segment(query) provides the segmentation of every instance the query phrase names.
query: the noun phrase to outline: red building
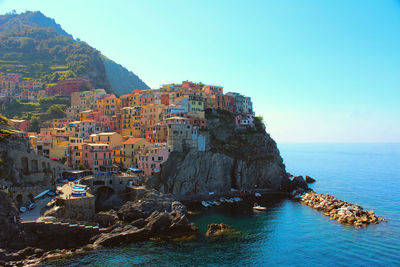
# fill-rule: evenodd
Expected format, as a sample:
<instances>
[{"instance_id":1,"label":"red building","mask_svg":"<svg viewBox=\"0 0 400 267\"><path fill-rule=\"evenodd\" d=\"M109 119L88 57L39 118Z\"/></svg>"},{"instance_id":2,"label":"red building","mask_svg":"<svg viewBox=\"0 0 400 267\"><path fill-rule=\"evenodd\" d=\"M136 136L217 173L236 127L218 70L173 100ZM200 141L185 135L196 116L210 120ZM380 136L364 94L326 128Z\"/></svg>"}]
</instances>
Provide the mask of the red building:
<instances>
[{"instance_id":1,"label":"red building","mask_svg":"<svg viewBox=\"0 0 400 267\"><path fill-rule=\"evenodd\" d=\"M67 80L62 80L57 83L56 85L52 86L46 88L46 94L49 95L53 95L57 94L64 95L70 95L74 92L83 91L91 89L92 87L89 81L85 79L65 79Z\"/></svg>"},{"instance_id":2,"label":"red building","mask_svg":"<svg viewBox=\"0 0 400 267\"><path fill-rule=\"evenodd\" d=\"M233 96L229 95L218 95L216 96L217 104L217 109L230 111L231 112L235 112L236 109L235 104L235 99Z\"/></svg>"},{"instance_id":3,"label":"red building","mask_svg":"<svg viewBox=\"0 0 400 267\"><path fill-rule=\"evenodd\" d=\"M204 86L203 89L206 94L206 95L210 96L215 95L222 95L223 93L223 87L219 86L215 86L207 85L208 86Z\"/></svg>"},{"instance_id":4,"label":"red building","mask_svg":"<svg viewBox=\"0 0 400 267\"><path fill-rule=\"evenodd\" d=\"M161 94L161 104L168 106L169 104L169 93L165 93Z\"/></svg>"},{"instance_id":5,"label":"red building","mask_svg":"<svg viewBox=\"0 0 400 267\"><path fill-rule=\"evenodd\" d=\"M183 81L181 87L184 88L198 89L200 88L199 85L196 84L192 82L188 81Z\"/></svg>"},{"instance_id":6,"label":"red building","mask_svg":"<svg viewBox=\"0 0 400 267\"><path fill-rule=\"evenodd\" d=\"M23 120L9 119L8 122L9 125L14 127L22 131L27 132L30 130L30 122L27 120Z\"/></svg>"},{"instance_id":7,"label":"red building","mask_svg":"<svg viewBox=\"0 0 400 267\"><path fill-rule=\"evenodd\" d=\"M206 128L207 126L207 120L204 118L198 118L192 117L188 117L189 120L191 125L196 126L202 129Z\"/></svg>"}]
</instances>

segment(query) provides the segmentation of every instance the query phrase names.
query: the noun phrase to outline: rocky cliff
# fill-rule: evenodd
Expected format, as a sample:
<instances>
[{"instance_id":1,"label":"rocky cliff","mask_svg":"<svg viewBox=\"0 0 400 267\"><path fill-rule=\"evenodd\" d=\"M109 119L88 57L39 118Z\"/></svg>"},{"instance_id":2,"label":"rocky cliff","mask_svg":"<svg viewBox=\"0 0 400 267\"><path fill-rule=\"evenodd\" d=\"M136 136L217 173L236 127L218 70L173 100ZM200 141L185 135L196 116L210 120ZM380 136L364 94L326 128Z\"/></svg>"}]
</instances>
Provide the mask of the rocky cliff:
<instances>
[{"instance_id":1,"label":"rocky cliff","mask_svg":"<svg viewBox=\"0 0 400 267\"><path fill-rule=\"evenodd\" d=\"M18 231L19 223L14 223L14 216L17 217L19 216L19 212L15 204L12 200L7 193L0 190L0 248L3 248L12 238Z\"/></svg>"},{"instance_id":2,"label":"rocky cliff","mask_svg":"<svg viewBox=\"0 0 400 267\"><path fill-rule=\"evenodd\" d=\"M255 127L238 129L235 126L235 118L232 113L220 111L218 112L206 112L208 130L201 133L209 136L209 144L206 151L189 150L184 152L172 152L167 162L163 164L160 175L152 180L154 186L158 187L165 192L171 193L181 200L196 200L208 197L210 192L219 195L230 192L232 188L239 190L252 190L256 188L264 188L276 190L289 190L290 185L281 156L274 140L266 133L265 128L260 120L256 120Z\"/></svg>"}]
</instances>

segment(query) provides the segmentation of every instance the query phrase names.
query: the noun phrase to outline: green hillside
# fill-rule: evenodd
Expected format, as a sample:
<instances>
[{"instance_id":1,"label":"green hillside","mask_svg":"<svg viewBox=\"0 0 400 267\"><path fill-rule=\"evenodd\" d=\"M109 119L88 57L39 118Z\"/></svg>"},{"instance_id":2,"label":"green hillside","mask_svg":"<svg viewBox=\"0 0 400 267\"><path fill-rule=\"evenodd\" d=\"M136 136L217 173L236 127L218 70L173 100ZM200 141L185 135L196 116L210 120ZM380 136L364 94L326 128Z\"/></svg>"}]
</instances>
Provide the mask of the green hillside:
<instances>
[{"instance_id":1,"label":"green hillside","mask_svg":"<svg viewBox=\"0 0 400 267\"><path fill-rule=\"evenodd\" d=\"M68 78L84 78L90 81L94 88L103 88L110 92L114 92L118 94L124 93L132 90L136 88L142 89L149 88L138 77L120 65L112 61L105 63L105 60L101 53L84 42L76 41L67 33L52 19L45 16L40 12L31 12L29 11L21 14L12 14L0 15L0 73L15 72L22 73L25 78L39 79L45 83L55 83L60 80Z\"/></svg>"}]
</instances>

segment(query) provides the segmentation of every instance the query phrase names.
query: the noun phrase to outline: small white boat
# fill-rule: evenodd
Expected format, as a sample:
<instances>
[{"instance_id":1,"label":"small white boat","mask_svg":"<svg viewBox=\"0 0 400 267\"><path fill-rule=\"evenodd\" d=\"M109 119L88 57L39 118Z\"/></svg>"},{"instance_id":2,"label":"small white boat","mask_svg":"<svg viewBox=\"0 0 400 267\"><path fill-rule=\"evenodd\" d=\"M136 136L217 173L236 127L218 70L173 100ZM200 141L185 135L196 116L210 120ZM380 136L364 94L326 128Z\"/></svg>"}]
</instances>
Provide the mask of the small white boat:
<instances>
[{"instance_id":1,"label":"small white boat","mask_svg":"<svg viewBox=\"0 0 400 267\"><path fill-rule=\"evenodd\" d=\"M210 206L206 201L202 201L201 204L205 207L210 207Z\"/></svg>"},{"instance_id":2,"label":"small white boat","mask_svg":"<svg viewBox=\"0 0 400 267\"><path fill-rule=\"evenodd\" d=\"M268 208L264 207L257 205L258 206L253 206L253 210L260 211L264 211Z\"/></svg>"},{"instance_id":3,"label":"small white boat","mask_svg":"<svg viewBox=\"0 0 400 267\"><path fill-rule=\"evenodd\" d=\"M230 199L226 199L226 202L231 203L235 202L234 201L231 197Z\"/></svg>"},{"instance_id":4,"label":"small white boat","mask_svg":"<svg viewBox=\"0 0 400 267\"><path fill-rule=\"evenodd\" d=\"M217 205L218 206L222 204L218 201L214 201L215 205Z\"/></svg>"},{"instance_id":5,"label":"small white boat","mask_svg":"<svg viewBox=\"0 0 400 267\"><path fill-rule=\"evenodd\" d=\"M255 194L256 197L261 197L261 194L257 192Z\"/></svg>"}]
</instances>

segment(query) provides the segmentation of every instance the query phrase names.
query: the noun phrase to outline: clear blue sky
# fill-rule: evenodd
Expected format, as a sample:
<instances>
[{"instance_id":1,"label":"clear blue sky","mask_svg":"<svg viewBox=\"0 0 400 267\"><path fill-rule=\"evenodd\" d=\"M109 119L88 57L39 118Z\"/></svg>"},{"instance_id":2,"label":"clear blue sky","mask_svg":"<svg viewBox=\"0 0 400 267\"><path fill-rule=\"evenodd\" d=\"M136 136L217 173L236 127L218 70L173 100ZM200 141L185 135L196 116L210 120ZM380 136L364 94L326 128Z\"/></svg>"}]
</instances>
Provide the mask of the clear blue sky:
<instances>
[{"instance_id":1,"label":"clear blue sky","mask_svg":"<svg viewBox=\"0 0 400 267\"><path fill-rule=\"evenodd\" d=\"M231 0L205 1L106 1L0 0L0 12L38 10L55 19L66 31L101 51L105 55L138 74L150 86L157 89L159 84L189 80L225 86L226 91L236 91L252 97L256 112L264 117L268 132L279 142L400 142L400 1L390 0L322 0L236 1Z\"/></svg>"}]
</instances>

